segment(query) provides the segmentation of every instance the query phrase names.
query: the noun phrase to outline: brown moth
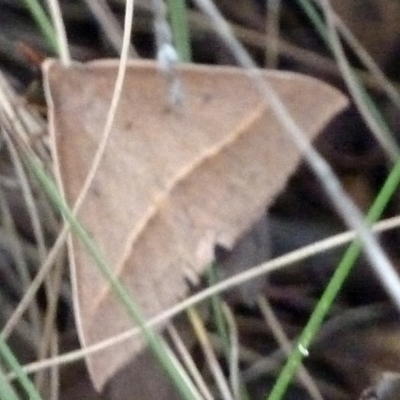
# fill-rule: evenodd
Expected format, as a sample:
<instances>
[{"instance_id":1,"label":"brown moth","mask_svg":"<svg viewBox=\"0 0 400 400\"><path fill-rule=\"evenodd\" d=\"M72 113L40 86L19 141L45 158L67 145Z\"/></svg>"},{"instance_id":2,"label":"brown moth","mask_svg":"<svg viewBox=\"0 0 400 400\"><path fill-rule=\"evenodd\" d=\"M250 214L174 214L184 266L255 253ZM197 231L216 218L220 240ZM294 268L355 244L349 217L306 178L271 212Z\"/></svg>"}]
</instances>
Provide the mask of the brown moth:
<instances>
[{"instance_id":1,"label":"brown moth","mask_svg":"<svg viewBox=\"0 0 400 400\"><path fill-rule=\"evenodd\" d=\"M109 144L93 184L78 216L100 248L116 274L148 317L159 313L183 298L187 291L186 276L201 274L213 259L215 243L231 249L236 240L259 218L285 184L301 157L270 108L260 97L242 69L229 67L181 65L178 72L184 88L185 99L182 107L175 109L168 104L168 84L153 61L132 61L129 65ZM45 84L50 116L53 145L64 192L71 207L82 186L103 130L117 72L118 60L108 60L65 68L53 60L44 64ZM132 324L94 264L78 241L74 239L70 255L77 325L82 346L88 346L132 328ZM347 100L338 91L315 79L294 73L264 71L265 78L283 100L287 108L311 140L320 132L333 116L346 106ZM143 348L143 341L132 339L106 350L87 357L87 364L96 388L101 389L110 377Z\"/></svg>"}]
</instances>

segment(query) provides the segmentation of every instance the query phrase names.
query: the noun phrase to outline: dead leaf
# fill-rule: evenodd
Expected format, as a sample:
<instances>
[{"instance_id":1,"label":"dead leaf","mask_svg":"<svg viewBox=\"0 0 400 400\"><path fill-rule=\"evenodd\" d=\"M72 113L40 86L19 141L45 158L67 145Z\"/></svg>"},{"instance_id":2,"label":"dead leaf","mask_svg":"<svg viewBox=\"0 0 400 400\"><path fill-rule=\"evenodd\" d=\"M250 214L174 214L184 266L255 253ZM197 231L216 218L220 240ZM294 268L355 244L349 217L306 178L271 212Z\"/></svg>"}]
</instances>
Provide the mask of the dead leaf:
<instances>
[{"instance_id":1,"label":"dead leaf","mask_svg":"<svg viewBox=\"0 0 400 400\"><path fill-rule=\"evenodd\" d=\"M235 242L261 215L284 185L300 158L300 154L285 134L270 108L262 101L243 70L235 68L189 65L180 67L179 72L185 88L185 103L180 111L168 109L166 81L153 61L136 61L129 64L125 83L110 142L101 165L79 217L97 243L118 276L149 317L178 302L187 292L186 276L201 274L213 259L215 244L231 249ZM117 72L117 61L100 61L66 68L54 62L47 62L44 67L53 138L63 184L68 201L72 205L83 183L103 129ZM76 317L82 346L88 346L133 327L123 309L78 241L73 246L72 278L76 302ZM346 103L344 95L315 79L293 73L265 72L265 77L279 94L292 114L312 139ZM143 343L132 340L87 358L90 373L97 389L101 389L107 380L143 347Z\"/></svg>"}]
</instances>

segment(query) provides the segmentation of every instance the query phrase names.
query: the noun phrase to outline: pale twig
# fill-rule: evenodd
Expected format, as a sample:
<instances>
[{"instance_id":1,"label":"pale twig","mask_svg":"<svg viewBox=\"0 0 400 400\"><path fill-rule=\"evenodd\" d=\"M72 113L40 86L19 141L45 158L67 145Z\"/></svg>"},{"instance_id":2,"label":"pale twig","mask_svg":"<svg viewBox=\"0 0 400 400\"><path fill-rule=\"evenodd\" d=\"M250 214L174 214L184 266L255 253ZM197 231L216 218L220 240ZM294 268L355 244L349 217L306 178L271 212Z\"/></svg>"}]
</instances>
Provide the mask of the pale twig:
<instances>
[{"instance_id":1,"label":"pale twig","mask_svg":"<svg viewBox=\"0 0 400 400\"><path fill-rule=\"evenodd\" d=\"M259 308L275 339L287 357L289 356L292 350L292 346L284 331L269 302L265 297L259 296L257 301ZM311 399L316 400L323 400L323 397L315 383L305 367L301 364L297 372L297 377L309 394Z\"/></svg>"},{"instance_id":2,"label":"pale twig","mask_svg":"<svg viewBox=\"0 0 400 400\"><path fill-rule=\"evenodd\" d=\"M119 54L121 53L123 40L123 31L117 19L110 8L109 4L104 0L84 0L86 4L98 22L106 36L108 40L113 47L115 51ZM129 57L139 57L133 45L130 43L129 50Z\"/></svg>"},{"instance_id":3,"label":"pale twig","mask_svg":"<svg viewBox=\"0 0 400 400\"><path fill-rule=\"evenodd\" d=\"M268 68L277 68L279 60L279 34L280 26L279 28L280 18L281 4L281 0L266 0L267 5L266 32L266 36L269 40L269 45L266 46L266 50L265 54L266 58L266 62L265 63Z\"/></svg>"},{"instance_id":4,"label":"pale twig","mask_svg":"<svg viewBox=\"0 0 400 400\"><path fill-rule=\"evenodd\" d=\"M54 262L60 251L64 246L69 230L69 225L65 224L52 248L49 252L45 261L40 267L37 274L30 284L16 308L4 327L1 333L5 340L9 336L13 328L24 313L34 298L35 295L45 279L54 264Z\"/></svg>"},{"instance_id":5,"label":"pale twig","mask_svg":"<svg viewBox=\"0 0 400 400\"><path fill-rule=\"evenodd\" d=\"M71 59L68 47L68 43L66 31L59 2L58 0L47 0L48 7L49 9L53 24L55 28L57 39L57 43L61 61L65 66L69 66L71 63Z\"/></svg>"},{"instance_id":6,"label":"pale twig","mask_svg":"<svg viewBox=\"0 0 400 400\"><path fill-rule=\"evenodd\" d=\"M238 349L238 354L239 360L246 364L249 364L260 361L264 357L258 352L245 345L241 344ZM225 340L221 338L219 334L214 332L209 333L210 340L217 352L223 356L226 356L226 345Z\"/></svg>"},{"instance_id":7,"label":"pale twig","mask_svg":"<svg viewBox=\"0 0 400 400\"><path fill-rule=\"evenodd\" d=\"M11 132L15 132L18 136L18 140L24 144L28 149L32 143L32 138L37 137L47 129L47 125L39 115L32 110L28 110L24 101L19 100L18 96L9 83L2 72L0 70L0 106L0 116L4 116ZM48 151L45 147L36 145L35 150L39 153L41 160L49 160ZM2 121L2 125L4 126L4 121Z\"/></svg>"},{"instance_id":8,"label":"pale twig","mask_svg":"<svg viewBox=\"0 0 400 400\"><path fill-rule=\"evenodd\" d=\"M44 359L47 355L47 347L51 344L50 336L52 336L55 318L57 298L58 296L58 290L52 287L49 281L46 281L46 293L49 307L44 328L43 334L37 333L38 338L41 338L38 348L38 359ZM14 313L7 322L5 329L2 333L4 338L8 336L23 313L18 314L17 318L15 318L16 314ZM8 136L8 132L4 129L4 136L9 146L10 152L14 151L16 153L13 142ZM45 375L40 373L36 378L37 387L40 387ZM45 251L43 247L40 253L41 259L45 259ZM28 303L31 304L33 299L33 304L37 304L33 296ZM30 286L29 284L24 291L25 294L29 290ZM61 270L59 270L59 274L61 274ZM24 173L21 174L24 178ZM22 127L20 124L18 127ZM21 170L23 171L22 165Z\"/></svg>"},{"instance_id":9,"label":"pale twig","mask_svg":"<svg viewBox=\"0 0 400 400\"><path fill-rule=\"evenodd\" d=\"M41 240L38 242L39 258L42 263L46 256L46 252L43 234L37 213L37 209L28 182L22 163L12 141L9 137L7 132L5 130L4 136L14 163L16 169L18 173L19 181L25 195L24 198L28 205L28 211L31 217L32 225L36 231L36 237ZM51 343L50 337L53 336L54 325L56 309L53 305L54 299L58 297L58 290L54 290L49 280L46 280L46 297L48 300L48 310L43 328L43 332L38 331L37 336L40 341L38 348L38 360L44 359L47 355L47 348ZM39 374L35 377L36 387L41 388L45 374ZM10 321L7 321L8 330L11 331L15 326L19 319L14 319L10 325ZM35 299L32 299L33 306L37 307L37 303ZM28 284L23 293L26 293L29 286Z\"/></svg>"},{"instance_id":10,"label":"pale twig","mask_svg":"<svg viewBox=\"0 0 400 400\"><path fill-rule=\"evenodd\" d=\"M228 305L224 302L222 302L221 306L224 317L229 333L229 378L231 389L233 396L236 400L240 400L240 396L241 384L239 374L239 340L237 327L235 321L234 316Z\"/></svg>"},{"instance_id":11,"label":"pale twig","mask_svg":"<svg viewBox=\"0 0 400 400\"><path fill-rule=\"evenodd\" d=\"M169 360L173 365L175 370L180 376L180 377L190 391L193 400L203 400L203 398L199 392L197 387L193 383L188 374L186 369L182 365L179 361L176 356L173 352L169 347L165 341L162 341L162 344L169 358Z\"/></svg>"},{"instance_id":12,"label":"pale twig","mask_svg":"<svg viewBox=\"0 0 400 400\"><path fill-rule=\"evenodd\" d=\"M213 397L209 389L197 367L192 357L185 344L181 338L178 332L172 324L168 324L167 329L173 343L184 364L186 369L190 374L193 380L202 396L206 400L213 400Z\"/></svg>"},{"instance_id":13,"label":"pale twig","mask_svg":"<svg viewBox=\"0 0 400 400\"><path fill-rule=\"evenodd\" d=\"M5 338L9 336L12 328L20 318L27 308L34 297L37 291L49 272L59 252L63 246L68 235L70 227L66 222L63 227L45 261L40 268L38 273L27 290L14 312L3 329L1 333ZM105 129L102 137L102 141L97 152L90 171L76 203L73 211L76 213L84 199L88 189L92 181L104 151L112 124L113 117L118 101L118 94L122 88L124 68L119 68L118 75L111 106L109 111ZM133 0L128 0L126 7L127 7L125 24L127 28L125 31L123 50L121 56L122 61L121 66L126 65L130 36L131 26L131 22L133 15ZM14 116L9 106L7 109L12 116ZM18 121L16 117L14 119Z\"/></svg>"},{"instance_id":14,"label":"pale twig","mask_svg":"<svg viewBox=\"0 0 400 400\"><path fill-rule=\"evenodd\" d=\"M54 347L53 338L57 336L57 328L56 324L57 314L57 308L59 300L62 278L63 266L59 258L55 269L54 267L47 276L46 283L46 298L47 302L46 309L46 314L44 320L42 332L42 339L39 346L38 359L43 359L51 352ZM41 388L43 384L45 376L43 374L37 376L35 380L35 384L37 388ZM58 369L52 369L50 377L52 379L56 379Z\"/></svg>"},{"instance_id":15,"label":"pale twig","mask_svg":"<svg viewBox=\"0 0 400 400\"><path fill-rule=\"evenodd\" d=\"M234 400L231 393L226 380L212 346L202 320L193 308L189 308L187 314L192 325L194 331L201 347L207 363L215 381L222 399L227 400Z\"/></svg>"},{"instance_id":16,"label":"pale twig","mask_svg":"<svg viewBox=\"0 0 400 400\"><path fill-rule=\"evenodd\" d=\"M148 320L147 326L156 326L166 322L183 311L205 300L213 295L224 292L241 284L248 281L311 257L321 253L344 245L355 239L356 235L354 231L348 231L311 244L262 264L251 268L241 273L220 282L210 287L205 289L163 312ZM30 373L49 368L55 363L61 365L71 363L128 340L142 332L139 328L133 328L122 333L87 347L82 350L76 350L65 354L55 358L31 363L24 366L24 370ZM400 226L400 216L396 216L379 222L372 227L373 232L381 232L396 228ZM9 376L14 377L11 373Z\"/></svg>"},{"instance_id":17,"label":"pale twig","mask_svg":"<svg viewBox=\"0 0 400 400\"><path fill-rule=\"evenodd\" d=\"M332 77L341 79L342 77L336 63L330 58L292 44L279 36L278 50L280 55L294 60L324 74L328 74ZM266 34L229 21L229 25L233 33L243 44L263 50L267 47L275 46L274 44ZM374 71L366 65L370 69L371 73L358 69L354 69L365 85L372 89L386 92L390 100L396 92L396 88L399 88L399 82L390 83L386 77L386 85L383 85L381 81ZM191 30L194 34L199 33L200 35L215 30L212 24L201 12L194 10L189 10L188 15L188 20ZM150 28L146 20L138 19L137 24L141 30L150 32ZM151 11L151 6L146 3L143 3L139 6L146 11ZM387 84L392 86L391 93L387 92Z\"/></svg>"},{"instance_id":18,"label":"pale twig","mask_svg":"<svg viewBox=\"0 0 400 400\"><path fill-rule=\"evenodd\" d=\"M32 328L31 324L28 319L21 319L13 331L16 338L17 336L20 342L20 346L26 349L27 353L36 354L40 338L35 338L32 334ZM0 291L0 300L2 307L2 314L5 321L13 312L15 307L6 294Z\"/></svg>"},{"instance_id":19,"label":"pale twig","mask_svg":"<svg viewBox=\"0 0 400 400\"><path fill-rule=\"evenodd\" d=\"M112 127L117 109L124 80L129 50L129 46L132 28L132 24L134 7L134 0L127 0L126 4L123 42L119 67L109 110L106 118L104 130L101 137L100 142L86 178L73 207L73 214L76 215L85 199L88 191L93 181L103 156L110 137ZM54 148L53 155L55 169L55 173L61 193L64 195L60 170L60 164L57 153ZM63 230L63 236L67 234L70 228L69 224L65 223ZM78 324L77 328L80 333L82 329L79 325L80 318L77 317ZM74 281L76 274L72 273L73 286L77 287ZM51 93L50 88L45 84L45 89L47 93ZM75 268L73 260L71 260L71 269ZM50 123L50 130L55 125ZM49 95L49 101L51 104L51 96ZM52 143L54 147L56 143Z\"/></svg>"},{"instance_id":20,"label":"pale twig","mask_svg":"<svg viewBox=\"0 0 400 400\"><path fill-rule=\"evenodd\" d=\"M374 60L346 25L341 17L331 8L331 15L335 22L337 28L348 44L356 54L360 60L369 71L376 81L384 91L392 102L400 109L400 94L384 74ZM314 0L317 4L321 6L321 0Z\"/></svg>"},{"instance_id":21,"label":"pale twig","mask_svg":"<svg viewBox=\"0 0 400 400\"><path fill-rule=\"evenodd\" d=\"M60 369L58 365L54 365L50 372L50 397L49 395L50 400L59 400L60 396ZM59 339L57 330L51 337L51 343L50 350L53 357L59 353L59 348L58 343Z\"/></svg>"},{"instance_id":22,"label":"pale twig","mask_svg":"<svg viewBox=\"0 0 400 400\"><path fill-rule=\"evenodd\" d=\"M336 20L332 12L329 1L324 0L320 0L320 3L326 18L331 47L344 79L355 103L364 120L379 143L389 156L391 161L395 162L399 156L400 152L396 142L392 136L391 132L379 123L371 111L369 106L365 99L359 83L357 80L347 59L336 29Z\"/></svg>"},{"instance_id":23,"label":"pale twig","mask_svg":"<svg viewBox=\"0 0 400 400\"><path fill-rule=\"evenodd\" d=\"M1 94L2 112L10 128L13 132L13 136L17 136L24 139L26 143L29 143L31 134L35 132L38 127L33 117L29 118L25 109L14 100L13 94L1 78L1 83L2 89ZM40 261L44 262L46 255L46 250L44 242L43 231L39 219L38 213L28 181L17 151L6 129L4 129L4 137L9 148L10 153L13 158L15 167L20 181L23 194L28 206L28 212L30 216L34 233L38 243L39 257ZM37 303L34 296L38 288L47 275L47 272L35 287L33 292L31 285L26 287L23 298L12 315L1 333L4 339L7 338L29 305ZM54 316L56 312L56 307L52 306L53 300L52 289L46 280L46 294L52 314L48 314L45 330L42 336L39 331L37 335L41 340L38 349L38 358L41 359L47 357L47 346L51 343L48 339L53 329L54 320ZM39 382L43 379L43 375L35 377ZM31 293L28 300L26 294ZM18 310L23 310L23 312L15 312ZM56 296L59 295L57 290Z\"/></svg>"},{"instance_id":24,"label":"pale twig","mask_svg":"<svg viewBox=\"0 0 400 400\"><path fill-rule=\"evenodd\" d=\"M38 210L27 175L23 167L22 162L14 144L7 133L6 131L3 136L8 148L8 150L12 159L15 170L24 200L26 204L26 208L31 222L33 232L37 245L38 253L40 261L43 262L45 259L47 251L46 249L43 231L42 223L41 223Z\"/></svg>"},{"instance_id":25,"label":"pale twig","mask_svg":"<svg viewBox=\"0 0 400 400\"><path fill-rule=\"evenodd\" d=\"M28 206L28 212L31 218L33 228L38 241L39 259L44 260L46 253L43 234L37 211L26 175L13 142L9 136L7 129L3 128L4 137L7 144L19 177L24 196ZM12 93L10 92L10 97L8 106L3 108L4 117L8 125L10 125L10 129L15 129L15 133L23 137L28 129L24 124L25 119L21 118L19 124L15 124L20 109L13 104L12 97ZM46 357L46 347L50 342L46 339L46 335L40 335L39 313L36 300L33 297L29 304L36 306L37 322L33 324L33 330L36 334L37 338L41 338L38 350L38 360ZM13 330L22 314L17 317L7 321L7 335ZM46 280L46 292L47 298L51 299L51 288ZM24 287L23 294L30 288L30 276ZM43 379L44 375L40 374L35 378L39 380ZM5 105L5 103L4 94L2 103ZM31 315L33 309L29 308ZM8 213L4 215L10 215Z\"/></svg>"},{"instance_id":26,"label":"pale twig","mask_svg":"<svg viewBox=\"0 0 400 400\"><path fill-rule=\"evenodd\" d=\"M243 47L232 34L228 25L211 0L195 0L195 2L212 21L217 32L225 42L240 65L246 69L255 89L259 91L261 97L272 110L287 134L303 155L308 164L320 182L331 201L346 224L357 232L358 238L363 246L364 253L369 260L376 274L400 312L400 280L392 264L365 222L362 214L346 193L337 177L328 164L307 140L303 130L292 117L279 96L265 80L260 71Z\"/></svg>"},{"instance_id":27,"label":"pale twig","mask_svg":"<svg viewBox=\"0 0 400 400\"><path fill-rule=\"evenodd\" d=\"M313 348L318 352L318 346L320 345L324 346L324 342L330 340L334 335L347 329L359 328L361 326L370 326L375 323L376 319L383 313L388 310L387 302L378 304L369 305L346 310L338 315L333 317L324 323L313 344ZM243 375L247 382L257 379L262 375L270 373L276 372L277 366L280 366L283 360L283 349L274 350L267 358L265 357L260 360L256 360L251 367L246 370Z\"/></svg>"},{"instance_id":28,"label":"pale twig","mask_svg":"<svg viewBox=\"0 0 400 400\"><path fill-rule=\"evenodd\" d=\"M9 240L9 245L8 247L13 257L16 273L22 286L18 285L22 293L30 286L30 276L28 264L23 251L21 242L19 239L9 206L9 205L1 189L0 191L0 213L2 216L2 221ZM28 311L32 334L37 341L40 337L41 322L40 317L40 311L36 299L32 303Z\"/></svg>"},{"instance_id":29,"label":"pale twig","mask_svg":"<svg viewBox=\"0 0 400 400\"><path fill-rule=\"evenodd\" d=\"M74 205L73 212L76 215L79 209L86 197L88 191L93 181L104 154L105 149L110 139L111 131L115 116L117 110L124 81L129 50L129 46L132 29L133 14L134 8L134 0L127 0L125 13L124 34L123 43L118 71L110 107L108 111L103 132L96 152L82 188ZM53 153L56 169L58 169L60 165L56 150ZM57 178L59 182L59 185L62 189L62 182L59 171L57 171ZM51 92L50 88L46 85L45 90L50 94ZM51 102L51 95L48 96Z\"/></svg>"},{"instance_id":30,"label":"pale twig","mask_svg":"<svg viewBox=\"0 0 400 400\"><path fill-rule=\"evenodd\" d=\"M57 310L56 306L59 294L59 290L52 285L50 281L50 276L46 274L45 284L47 307L46 317L40 333L38 337L39 343L37 347L37 359L40 360L57 354L48 353L47 348L51 345L54 335L55 317ZM37 247L40 261L39 266L46 258L46 250L44 244L44 238L41 228L36 236L37 238L39 233L42 241L37 243ZM16 316L14 312L13 313L10 320L7 320L6 326L8 331L6 337L13 330L22 315L21 312L17 318L12 318ZM37 374L35 377L36 387L41 388L45 374ZM10 139L6 133L4 136L8 142L10 151L14 150L17 155L18 161L20 163L19 156L14 147L14 143ZM36 203L31 198L32 207L28 207L28 211L31 211L30 214L37 214ZM20 181L23 189L25 185L23 183L27 178L21 164L21 179ZM58 366L54 366L50 375L50 379L53 380L55 376L54 370L58 370ZM33 295L28 304L34 305L36 304L36 300ZM23 297L29 291L30 285L23 292ZM63 269L58 269L60 276ZM32 227L36 226L32 220ZM23 197L28 201L27 195ZM29 184L26 188L30 190ZM32 192L28 194L32 197Z\"/></svg>"}]
</instances>

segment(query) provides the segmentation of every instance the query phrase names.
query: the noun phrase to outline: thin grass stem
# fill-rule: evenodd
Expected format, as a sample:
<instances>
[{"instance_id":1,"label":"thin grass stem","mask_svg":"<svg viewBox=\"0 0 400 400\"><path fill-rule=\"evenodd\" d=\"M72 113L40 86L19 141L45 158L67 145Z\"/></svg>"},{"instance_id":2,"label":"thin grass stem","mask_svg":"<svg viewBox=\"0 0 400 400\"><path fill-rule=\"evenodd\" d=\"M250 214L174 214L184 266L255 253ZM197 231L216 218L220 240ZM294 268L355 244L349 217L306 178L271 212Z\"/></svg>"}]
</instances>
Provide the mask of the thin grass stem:
<instances>
[{"instance_id":1,"label":"thin grass stem","mask_svg":"<svg viewBox=\"0 0 400 400\"><path fill-rule=\"evenodd\" d=\"M192 59L190 37L187 13L187 9L186 0L168 0L168 5L174 41L175 45L181 61L186 62L190 62Z\"/></svg>"},{"instance_id":2,"label":"thin grass stem","mask_svg":"<svg viewBox=\"0 0 400 400\"><path fill-rule=\"evenodd\" d=\"M94 261L102 274L111 287L116 296L124 307L129 317L133 323L137 324L144 336L149 346L183 398L188 399L193 399L192 391L182 380L180 375L176 370L175 365L171 362L168 354L157 334L152 328L148 326L138 306L133 301L123 285L113 273L110 267L93 241L90 236L76 218L72 210L68 206L60 195L54 183L48 177L36 160L28 157L25 160L38 181L51 200L69 223L73 231Z\"/></svg>"},{"instance_id":3,"label":"thin grass stem","mask_svg":"<svg viewBox=\"0 0 400 400\"><path fill-rule=\"evenodd\" d=\"M41 5L38 0L23 0L27 8L31 14L42 34L45 39L52 50L57 54L59 54L59 50L55 31L53 26L51 23L49 18Z\"/></svg>"},{"instance_id":4,"label":"thin grass stem","mask_svg":"<svg viewBox=\"0 0 400 400\"><path fill-rule=\"evenodd\" d=\"M7 344L2 336L0 334L0 352L2 357L4 361L12 371L14 371L21 386L26 392L30 400L43 400L41 396L38 392L33 384L29 379L11 350Z\"/></svg>"},{"instance_id":5,"label":"thin grass stem","mask_svg":"<svg viewBox=\"0 0 400 400\"><path fill-rule=\"evenodd\" d=\"M2 400L19 400L19 398L15 392L13 388L8 381L3 371L0 368L0 395Z\"/></svg>"},{"instance_id":6,"label":"thin grass stem","mask_svg":"<svg viewBox=\"0 0 400 400\"><path fill-rule=\"evenodd\" d=\"M352 241L356 236L355 231L349 231L327 238L303 247L255 267L249 269L234 276L224 280L213 286L207 288L183 301L177 305L159 314L147 321L147 326L156 326L166 322L192 306L200 303L215 294L224 292L246 282L261 276L312 257L325 251L340 247ZM140 334L140 328L133 328L111 338L104 340L83 349L72 351L54 358L31 363L24 366L25 371L31 373L44 369L51 368L54 364L63 365L75 362L95 353L100 352L120 343L130 340L135 336ZM396 216L379 222L372 227L373 232L381 232L400 227L400 216ZM15 375L10 374L10 379L15 378Z\"/></svg>"},{"instance_id":7,"label":"thin grass stem","mask_svg":"<svg viewBox=\"0 0 400 400\"><path fill-rule=\"evenodd\" d=\"M349 247L345 253L335 272L305 327L300 335L297 346L295 346L288 360L268 397L268 400L281 400L286 392L287 388L293 377L304 356L302 349L308 349L319 330L331 306L341 289L343 284L347 278L362 250L362 244L356 239ZM371 224L378 220L397 188L400 182L400 160L398 160L387 179L369 211L367 217L367 222Z\"/></svg>"}]
</instances>

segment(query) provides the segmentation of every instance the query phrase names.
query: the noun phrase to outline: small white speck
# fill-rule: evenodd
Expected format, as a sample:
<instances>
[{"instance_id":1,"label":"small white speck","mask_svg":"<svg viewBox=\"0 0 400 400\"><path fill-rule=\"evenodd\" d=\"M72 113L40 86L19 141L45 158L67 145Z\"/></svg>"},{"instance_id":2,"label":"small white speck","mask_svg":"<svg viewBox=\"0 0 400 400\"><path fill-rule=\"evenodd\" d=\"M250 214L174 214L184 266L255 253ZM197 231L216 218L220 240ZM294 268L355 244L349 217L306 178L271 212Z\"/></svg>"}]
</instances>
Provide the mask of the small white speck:
<instances>
[{"instance_id":1,"label":"small white speck","mask_svg":"<svg viewBox=\"0 0 400 400\"><path fill-rule=\"evenodd\" d=\"M305 357L307 357L309 355L309 351L301 344L300 345L299 343L298 348L301 354Z\"/></svg>"},{"instance_id":2,"label":"small white speck","mask_svg":"<svg viewBox=\"0 0 400 400\"><path fill-rule=\"evenodd\" d=\"M171 44L167 43L162 45L158 51L157 57L161 68L168 73L170 73L175 65L176 65L179 59L178 55L175 49Z\"/></svg>"}]
</instances>

